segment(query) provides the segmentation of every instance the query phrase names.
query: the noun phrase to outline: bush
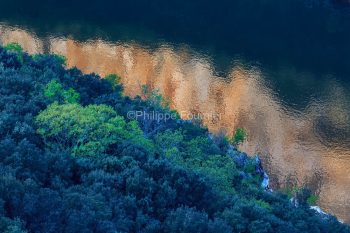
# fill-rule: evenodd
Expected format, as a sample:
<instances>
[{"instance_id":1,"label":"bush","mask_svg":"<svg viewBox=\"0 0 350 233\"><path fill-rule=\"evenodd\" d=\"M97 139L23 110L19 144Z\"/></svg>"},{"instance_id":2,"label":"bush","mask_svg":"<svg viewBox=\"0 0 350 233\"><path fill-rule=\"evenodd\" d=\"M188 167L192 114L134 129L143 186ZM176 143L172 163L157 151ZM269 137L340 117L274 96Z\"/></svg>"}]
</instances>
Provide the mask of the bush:
<instances>
[{"instance_id":1,"label":"bush","mask_svg":"<svg viewBox=\"0 0 350 233\"><path fill-rule=\"evenodd\" d=\"M80 97L79 93L78 93L72 88L67 89L69 90L65 90L61 84L55 80L51 80L47 85L45 90L44 91L44 95L52 102L57 101L61 103L76 103L79 101Z\"/></svg>"},{"instance_id":2,"label":"bush","mask_svg":"<svg viewBox=\"0 0 350 233\"><path fill-rule=\"evenodd\" d=\"M232 144L237 146L238 145L246 140L247 134L245 130L246 129L241 128L237 128L235 131L235 132L231 140L231 142Z\"/></svg>"},{"instance_id":3,"label":"bush","mask_svg":"<svg viewBox=\"0 0 350 233\"><path fill-rule=\"evenodd\" d=\"M110 107L105 105L91 105L83 107L78 104L67 104L61 105L54 103L36 117L36 122L38 126L38 132L44 139L47 145L52 148L56 147L62 150L69 149L73 155L80 155L95 156L100 155L107 150L108 146L119 143L125 140L129 140L136 145L141 145L149 149L153 147L150 141L144 138L142 132L135 121L127 122Z\"/></svg>"},{"instance_id":4,"label":"bush","mask_svg":"<svg viewBox=\"0 0 350 233\"><path fill-rule=\"evenodd\" d=\"M15 52L19 54L22 54L23 53L23 49L22 49L21 45L20 45L17 43L10 43L6 45L5 44L4 48L9 51Z\"/></svg>"},{"instance_id":5,"label":"bush","mask_svg":"<svg viewBox=\"0 0 350 233\"><path fill-rule=\"evenodd\" d=\"M4 48L9 51L12 52L16 53L18 59L22 64L23 62L23 50L21 46L17 43L11 43L7 44Z\"/></svg>"}]
</instances>

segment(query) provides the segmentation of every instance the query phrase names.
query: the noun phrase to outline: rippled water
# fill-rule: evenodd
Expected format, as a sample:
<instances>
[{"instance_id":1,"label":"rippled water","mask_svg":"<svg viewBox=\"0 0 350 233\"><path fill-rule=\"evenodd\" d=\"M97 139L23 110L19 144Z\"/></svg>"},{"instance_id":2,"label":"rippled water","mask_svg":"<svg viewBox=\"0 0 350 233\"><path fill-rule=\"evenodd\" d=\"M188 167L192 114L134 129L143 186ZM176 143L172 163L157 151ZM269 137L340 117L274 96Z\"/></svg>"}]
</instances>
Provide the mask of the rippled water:
<instances>
[{"instance_id":1,"label":"rippled water","mask_svg":"<svg viewBox=\"0 0 350 233\"><path fill-rule=\"evenodd\" d=\"M327 54L312 54L311 50L305 53L305 60L298 59L299 54L285 48L274 52L282 56L274 58L257 55L260 59L254 59L255 55L242 53L234 54L211 48L204 50L194 42L189 41L185 43L171 40L156 40L157 34L149 31L145 32L138 28L133 31L131 27L123 25L106 30L111 34L121 32L120 36L104 37L94 30L85 34L81 32L91 28L81 28L81 23L72 23L53 28L42 26L39 31L36 26L28 27L17 21L3 20L0 27L0 42L4 44L11 42L18 42L30 53L50 52L66 55L69 68L75 66L87 73L95 72L103 76L114 72L120 76L127 95L135 96L139 93L141 85L146 84L155 89L159 89L162 95L171 101L171 106L180 112L193 113L200 113L205 116L204 122L212 132L223 131L230 135L237 127L244 127L248 133L248 140L239 148L251 154L258 153L262 155L264 165L270 173L273 188L295 185L307 185L320 197L318 204L325 210L350 223L350 136L350 88L348 60L350 55L346 52L349 46L331 59L324 59ZM293 57L287 62L280 53L284 51L291 52L283 55ZM143 41L129 35L142 34ZM261 48L260 44L252 48ZM80 33L73 33L75 28ZM84 35L80 39L76 35ZM243 48L248 43L242 43ZM316 61L319 57L323 61Z\"/></svg>"}]
</instances>

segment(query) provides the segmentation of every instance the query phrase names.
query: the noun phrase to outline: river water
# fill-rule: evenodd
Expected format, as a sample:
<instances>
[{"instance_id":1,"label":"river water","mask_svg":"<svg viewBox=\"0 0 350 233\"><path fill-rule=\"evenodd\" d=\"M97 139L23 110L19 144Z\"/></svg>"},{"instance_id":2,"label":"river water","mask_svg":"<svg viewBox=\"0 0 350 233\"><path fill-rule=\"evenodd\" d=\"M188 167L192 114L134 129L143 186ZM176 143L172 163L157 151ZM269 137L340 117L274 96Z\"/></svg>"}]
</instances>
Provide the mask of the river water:
<instances>
[{"instance_id":1,"label":"river water","mask_svg":"<svg viewBox=\"0 0 350 233\"><path fill-rule=\"evenodd\" d=\"M0 40L2 44L17 42L29 53L55 53L67 56L67 67L77 67L86 73L94 72L104 76L113 72L120 76L127 95L135 96L140 92L140 88L144 83L157 90L171 102L171 106L188 117L190 112L207 116L203 120L210 131L231 134L238 127L245 128L248 133L248 140L241 145L240 149L250 154L260 154L271 177L272 187L276 189L288 186L306 186L319 196L318 205L326 211L334 214L346 222L350 222L350 46L350 23L347 6L323 1L299 1L295 4L289 1L273 5L276 1L256 1L257 6L250 1L222 2L225 7L210 9L204 4L197 5L195 0L192 5L166 6L160 2L153 6L143 5L148 8L147 15L141 5L119 5L108 0L103 7L92 3L83 6L78 2L64 5L61 1L50 1L50 5L30 5L22 0L16 5L11 1L4 1L0 10ZM298 11L298 18L291 16Z\"/></svg>"}]
</instances>

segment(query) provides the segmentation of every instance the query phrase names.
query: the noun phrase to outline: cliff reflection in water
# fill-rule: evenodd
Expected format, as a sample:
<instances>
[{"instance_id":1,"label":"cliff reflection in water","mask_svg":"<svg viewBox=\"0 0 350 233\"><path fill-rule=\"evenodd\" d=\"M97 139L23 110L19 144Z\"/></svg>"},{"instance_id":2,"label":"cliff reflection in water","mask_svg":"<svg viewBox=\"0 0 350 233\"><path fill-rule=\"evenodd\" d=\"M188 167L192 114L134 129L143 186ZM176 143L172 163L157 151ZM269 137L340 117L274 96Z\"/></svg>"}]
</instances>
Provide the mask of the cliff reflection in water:
<instances>
[{"instance_id":1,"label":"cliff reflection in water","mask_svg":"<svg viewBox=\"0 0 350 233\"><path fill-rule=\"evenodd\" d=\"M146 84L155 89L159 89L164 96L171 101L172 107L181 112L201 113L205 115L215 115L220 114L220 118L205 119L205 123L211 131L217 132L224 128L228 134L238 127L245 127L249 133L248 141L241 146L241 150L251 154L259 153L264 157L263 161L271 176L274 188L283 186L289 183L306 184L320 194L319 205L326 211L334 213L341 219L350 222L350 168L350 144L348 135L350 135L350 99L348 87L344 87L331 76L321 81L326 82L320 89L318 95L311 99L303 110L294 110L282 101L270 86L266 77L270 74L257 66L245 65L237 61L232 63L230 71L223 77L217 76L213 65L209 59L185 46L175 47L165 44L154 49L146 48L134 43L110 43L99 40L80 42L67 38L39 38L24 30L1 25L0 30L0 41L5 44L11 42L18 42L30 53L50 52L66 55L68 67L75 66L87 73L94 72L102 76L112 73L121 75L126 94L133 96L140 92L140 86ZM303 80L317 83L317 77L290 69L278 70L285 76L299 77Z\"/></svg>"}]
</instances>

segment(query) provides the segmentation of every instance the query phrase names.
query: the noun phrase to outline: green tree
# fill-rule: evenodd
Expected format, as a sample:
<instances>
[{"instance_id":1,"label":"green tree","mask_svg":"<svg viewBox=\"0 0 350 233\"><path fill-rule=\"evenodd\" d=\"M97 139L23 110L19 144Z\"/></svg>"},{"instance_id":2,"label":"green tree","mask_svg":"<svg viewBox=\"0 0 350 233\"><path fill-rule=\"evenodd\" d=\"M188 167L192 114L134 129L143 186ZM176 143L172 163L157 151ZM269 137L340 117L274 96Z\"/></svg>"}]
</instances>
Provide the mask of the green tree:
<instances>
[{"instance_id":1,"label":"green tree","mask_svg":"<svg viewBox=\"0 0 350 233\"><path fill-rule=\"evenodd\" d=\"M105 152L109 145L116 143L120 143L125 140L129 141L135 144L151 150L153 148L151 142L143 136L143 133L135 121L127 122L110 107L105 105L91 105L84 107L78 104L66 104L60 105L55 102L42 112L36 118L36 122L38 126L38 132L49 146L57 146L63 149L65 148L70 149L73 155L78 155L95 156Z\"/></svg>"},{"instance_id":2,"label":"green tree","mask_svg":"<svg viewBox=\"0 0 350 233\"><path fill-rule=\"evenodd\" d=\"M307 203L311 206L312 206L316 205L318 200L318 196L314 194L311 194L307 199Z\"/></svg>"},{"instance_id":3,"label":"green tree","mask_svg":"<svg viewBox=\"0 0 350 233\"><path fill-rule=\"evenodd\" d=\"M120 81L120 77L118 75L114 74L110 74L106 76L105 77L104 79L108 81L112 86L114 88L118 85Z\"/></svg>"},{"instance_id":4,"label":"green tree","mask_svg":"<svg viewBox=\"0 0 350 233\"><path fill-rule=\"evenodd\" d=\"M167 130L165 132L159 133L156 135L154 140L157 148L162 154L169 158L173 157L174 158L178 158L179 153L180 153L179 149L181 146L182 141L183 143L183 135L181 131L179 130L175 131Z\"/></svg>"},{"instance_id":5,"label":"green tree","mask_svg":"<svg viewBox=\"0 0 350 233\"><path fill-rule=\"evenodd\" d=\"M65 56L58 54L53 54L53 55L56 59L61 65L66 66L67 64L67 58Z\"/></svg>"},{"instance_id":6,"label":"green tree","mask_svg":"<svg viewBox=\"0 0 350 233\"><path fill-rule=\"evenodd\" d=\"M231 158L227 156L217 155L211 155L206 159L202 161L191 168L208 175L215 181L214 185L217 189L226 193L235 193L234 186L233 188L233 183L238 175L234 162Z\"/></svg>"},{"instance_id":7,"label":"green tree","mask_svg":"<svg viewBox=\"0 0 350 233\"><path fill-rule=\"evenodd\" d=\"M232 183L236 180L237 170L233 159L225 155L209 154L205 153L210 149L207 148L210 143L206 137L197 137L185 143L183 132L179 130L174 131L166 130L165 132L157 134L154 141L158 150L167 157L176 163L180 165L210 177L214 181L216 189L229 193L235 193Z\"/></svg>"},{"instance_id":8,"label":"green tree","mask_svg":"<svg viewBox=\"0 0 350 233\"><path fill-rule=\"evenodd\" d=\"M237 128L235 131L235 132L231 140L231 142L232 144L237 146L238 145L246 140L247 134L245 130L246 129L241 128Z\"/></svg>"},{"instance_id":9,"label":"green tree","mask_svg":"<svg viewBox=\"0 0 350 233\"><path fill-rule=\"evenodd\" d=\"M23 48L17 43L11 43L7 44L4 48L5 49L8 51L16 53L17 55L18 60L22 63L23 63Z\"/></svg>"},{"instance_id":10,"label":"green tree","mask_svg":"<svg viewBox=\"0 0 350 233\"><path fill-rule=\"evenodd\" d=\"M76 92L73 88L70 88L66 90L63 87L58 81L54 80L51 80L47 85L44 91L44 95L52 101L57 101L61 103L63 102L66 103L76 103L78 102L80 98L80 94Z\"/></svg>"},{"instance_id":11,"label":"green tree","mask_svg":"<svg viewBox=\"0 0 350 233\"><path fill-rule=\"evenodd\" d=\"M8 44L4 47L6 50L15 52L19 53L23 53L23 48L17 43L10 43Z\"/></svg>"},{"instance_id":12,"label":"green tree","mask_svg":"<svg viewBox=\"0 0 350 233\"><path fill-rule=\"evenodd\" d=\"M33 55L32 56L33 60L37 62L40 62L41 59L50 58L48 57L54 58L55 62L56 62L60 65L65 66L67 65L67 59L64 55L56 54L35 54Z\"/></svg>"}]
</instances>

